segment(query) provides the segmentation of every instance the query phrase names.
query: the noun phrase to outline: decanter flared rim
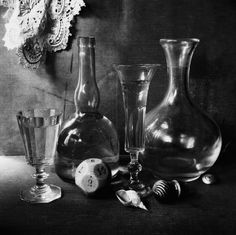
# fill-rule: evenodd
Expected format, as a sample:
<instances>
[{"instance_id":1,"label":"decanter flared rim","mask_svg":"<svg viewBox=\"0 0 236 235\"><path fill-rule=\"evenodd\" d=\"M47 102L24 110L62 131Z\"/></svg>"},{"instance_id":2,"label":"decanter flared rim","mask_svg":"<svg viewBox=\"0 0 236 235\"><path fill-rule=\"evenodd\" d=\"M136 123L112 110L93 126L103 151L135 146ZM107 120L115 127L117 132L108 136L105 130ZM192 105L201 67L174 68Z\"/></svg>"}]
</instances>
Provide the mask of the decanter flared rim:
<instances>
[{"instance_id":1,"label":"decanter flared rim","mask_svg":"<svg viewBox=\"0 0 236 235\"><path fill-rule=\"evenodd\" d=\"M199 39L195 38L177 38L175 39L170 38L166 39L160 39L160 42L161 44L166 43L181 43L185 42L189 43L193 42L191 43L199 43L200 41Z\"/></svg>"}]
</instances>

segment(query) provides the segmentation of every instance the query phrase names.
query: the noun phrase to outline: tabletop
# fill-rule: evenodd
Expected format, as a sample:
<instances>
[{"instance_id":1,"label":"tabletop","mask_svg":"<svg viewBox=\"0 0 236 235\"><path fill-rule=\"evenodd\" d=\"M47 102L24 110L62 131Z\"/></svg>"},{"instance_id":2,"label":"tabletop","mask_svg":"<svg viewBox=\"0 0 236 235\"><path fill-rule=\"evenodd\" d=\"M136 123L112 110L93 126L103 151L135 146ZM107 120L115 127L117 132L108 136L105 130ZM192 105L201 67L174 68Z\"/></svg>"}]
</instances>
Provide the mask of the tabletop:
<instances>
[{"instance_id":1,"label":"tabletop","mask_svg":"<svg viewBox=\"0 0 236 235\"><path fill-rule=\"evenodd\" d=\"M102 197L97 197L89 198L82 193L77 186L63 181L55 173L51 172L47 182L55 184L61 187L63 191L62 198L47 204L31 204L21 201L19 197L19 191L35 184L31 175L34 171L32 167L28 166L25 162L23 156L0 156L0 234L112 234L202 234L236 234L236 179L235 163L225 164L217 164L211 169L218 177L218 183L211 185L206 185L199 179L186 185L189 193L182 197L174 203L161 203L152 195L146 198L144 202L149 211L131 207L124 207L117 199L114 192Z\"/></svg>"}]
</instances>

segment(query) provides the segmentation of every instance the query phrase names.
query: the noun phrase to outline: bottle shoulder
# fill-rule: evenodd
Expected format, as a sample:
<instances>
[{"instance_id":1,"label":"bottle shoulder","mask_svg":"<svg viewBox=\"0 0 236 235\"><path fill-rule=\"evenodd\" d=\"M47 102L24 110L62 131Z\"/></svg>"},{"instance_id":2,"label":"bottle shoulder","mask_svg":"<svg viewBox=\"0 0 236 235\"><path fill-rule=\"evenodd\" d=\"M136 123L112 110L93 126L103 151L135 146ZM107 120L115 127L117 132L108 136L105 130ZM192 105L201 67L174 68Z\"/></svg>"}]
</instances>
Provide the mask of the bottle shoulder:
<instances>
[{"instance_id":1,"label":"bottle shoulder","mask_svg":"<svg viewBox=\"0 0 236 235\"><path fill-rule=\"evenodd\" d=\"M98 112L90 113L79 114L81 115L74 114L64 121L62 125L62 129L65 129L69 127L69 126L73 126L90 125L100 125L105 126L107 125L113 127L113 123L107 117L102 114Z\"/></svg>"},{"instance_id":2,"label":"bottle shoulder","mask_svg":"<svg viewBox=\"0 0 236 235\"><path fill-rule=\"evenodd\" d=\"M73 132L73 136L77 135L78 136L84 135L89 136L87 135L100 136L106 136L110 139L110 136L115 136L113 137L117 138L117 133L115 128L112 122L105 116L99 113L88 113L90 114L80 115L74 115L63 123L60 133L60 137L64 136L65 137L72 134Z\"/></svg>"},{"instance_id":3,"label":"bottle shoulder","mask_svg":"<svg viewBox=\"0 0 236 235\"><path fill-rule=\"evenodd\" d=\"M72 156L76 155L80 156L83 152L87 157L87 153L92 151L97 153L106 151L110 153L111 152L118 153L119 147L119 141L117 133L114 127L109 119L102 115L90 115L88 116L83 116L83 117L76 115L70 119L65 122L59 134L57 151L61 154L63 153L68 154L69 152ZM104 152L102 155L107 156Z\"/></svg>"}]
</instances>

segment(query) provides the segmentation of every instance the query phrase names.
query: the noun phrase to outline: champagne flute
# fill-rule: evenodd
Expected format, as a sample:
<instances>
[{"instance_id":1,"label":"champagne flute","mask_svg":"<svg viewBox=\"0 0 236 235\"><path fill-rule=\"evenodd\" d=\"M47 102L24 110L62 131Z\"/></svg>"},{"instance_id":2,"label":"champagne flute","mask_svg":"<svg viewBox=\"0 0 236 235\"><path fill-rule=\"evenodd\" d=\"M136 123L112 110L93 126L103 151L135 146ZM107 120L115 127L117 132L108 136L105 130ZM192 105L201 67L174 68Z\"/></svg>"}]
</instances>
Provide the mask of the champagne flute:
<instances>
[{"instance_id":1,"label":"champagne flute","mask_svg":"<svg viewBox=\"0 0 236 235\"><path fill-rule=\"evenodd\" d=\"M155 64L136 64L132 65L113 65L118 75L121 85L123 97L125 114L125 151L130 154L130 162L128 168L130 175L129 187L134 190L140 193L140 195L145 195L149 191L147 187L140 181L138 175L142 168L142 167L138 160L139 153L143 152L145 147L144 138L144 124L148 91L150 82L156 70L159 65Z\"/></svg>"},{"instance_id":2,"label":"champagne flute","mask_svg":"<svg viewBox=\"0 0 236 235\"><path fill-rule=\"evenodd\" d=\"M61 123L62 117L62 113L55 109L32 109L25 111L19 111L16 116L18 124L23 141L25 152L26 162L32 166L36 168L36 172L33 176L36 180L36 185L35 185L29 189L23 190L20 194L20 198L25 201L33 203L47 203L55 200L61 197L61 188L57 186L53 185L48 185L44 183L44 180L50 175L45 172L45 167L53 164L57 141L58 134Z\"/></svg>"}]
</instances>

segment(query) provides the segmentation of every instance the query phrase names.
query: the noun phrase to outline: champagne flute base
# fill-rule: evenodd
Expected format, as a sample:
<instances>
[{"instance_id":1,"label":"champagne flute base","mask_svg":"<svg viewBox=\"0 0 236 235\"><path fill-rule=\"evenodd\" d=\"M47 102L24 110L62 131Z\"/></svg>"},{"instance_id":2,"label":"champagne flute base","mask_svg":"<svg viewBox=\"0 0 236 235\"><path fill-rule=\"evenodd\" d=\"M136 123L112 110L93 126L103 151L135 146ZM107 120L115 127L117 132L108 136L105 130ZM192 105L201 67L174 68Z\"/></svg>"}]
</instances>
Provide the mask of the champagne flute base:
<instances>
[{"instance_id":1,"label":"champagne flute base","mask_svg":"<svg viewBox=\"0 0 236 235\"><path fill-rule=\"evenodd\" d=\"M130 182L129 185L129 189L136 191L137 193L140 197L144 197L148 196L152 192L151 188L145 185L140 181L138 182Z\"/></svg>"}]
</instances>

